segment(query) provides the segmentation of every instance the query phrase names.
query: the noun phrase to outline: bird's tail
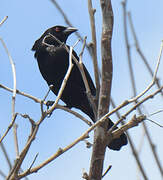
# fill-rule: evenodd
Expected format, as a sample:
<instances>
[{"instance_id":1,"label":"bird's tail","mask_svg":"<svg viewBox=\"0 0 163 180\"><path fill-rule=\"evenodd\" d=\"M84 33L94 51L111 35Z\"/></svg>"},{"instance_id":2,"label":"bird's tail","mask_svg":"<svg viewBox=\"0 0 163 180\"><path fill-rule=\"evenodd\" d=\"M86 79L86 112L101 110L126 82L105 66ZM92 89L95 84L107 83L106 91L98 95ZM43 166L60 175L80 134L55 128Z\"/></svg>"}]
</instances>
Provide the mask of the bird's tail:
<instances>
[{"instance_id":1,"label":"bird's tail","mask_svg":"<svg viewBox=\"0 0 163 180\"><path fill-rule=\"evenodd\" d=\"M113 150L117 150L117 151L121 149L122 146L127 145L128 141L127 142L127 137L125 133L121 134L119 138L113 139L108 145L109 148ZM114 124L109 118L108 130L109 129L114 125ZM118 127L114 128L117 129L117 128Z\"/></svg>"},{"instance_id":2,"label":"bird's tail","mask_svg":"<svg viewBox=\"0 0 163 180\"><path fill-rule=\"evenodd\" d=\"M109 148L113 150L117 150L117 151L121 149L122 146L127 145L128 141L127 142L127 137L125 133L121 134L119 138L113 139L108 145ZM95 117L93 111L91 107L86 107L84 104L83 108L81 105L80 108L81 110L91 118L94 123L95 121ZM108 130L115 124L109 119L108 124ZM117 129L116 127L115 129Z\"/></svg>"}]
</instances>

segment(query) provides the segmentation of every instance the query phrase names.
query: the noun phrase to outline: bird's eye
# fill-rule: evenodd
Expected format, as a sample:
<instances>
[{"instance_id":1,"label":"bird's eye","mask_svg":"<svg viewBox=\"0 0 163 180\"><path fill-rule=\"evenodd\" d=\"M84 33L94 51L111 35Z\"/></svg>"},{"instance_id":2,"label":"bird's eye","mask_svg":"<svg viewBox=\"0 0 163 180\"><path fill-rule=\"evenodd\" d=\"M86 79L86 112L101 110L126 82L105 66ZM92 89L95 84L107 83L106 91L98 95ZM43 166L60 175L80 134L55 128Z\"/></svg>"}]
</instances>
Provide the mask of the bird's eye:
<instances>
[{"instance_id":1,"label":"bird's eye","mask_svg":"<svg viewBox=\"0 0 163 180\"><path fill-rule=\"evenodd\" d=\"M56 32L60 32L62 30L58 27L56 27L55 30Z\"/></svg>"}]
</instances>

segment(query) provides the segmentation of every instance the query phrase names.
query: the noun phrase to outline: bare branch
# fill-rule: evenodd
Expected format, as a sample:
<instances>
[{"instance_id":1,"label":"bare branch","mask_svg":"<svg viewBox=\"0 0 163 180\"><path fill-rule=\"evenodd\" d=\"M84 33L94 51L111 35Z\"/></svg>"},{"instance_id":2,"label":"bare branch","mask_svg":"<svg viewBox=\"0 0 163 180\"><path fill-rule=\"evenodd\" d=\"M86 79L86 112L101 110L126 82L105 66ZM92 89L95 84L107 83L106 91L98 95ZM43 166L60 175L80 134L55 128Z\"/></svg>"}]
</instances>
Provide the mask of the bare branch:
<instances>
[{"instance_id":1,"label":"bare branch","mask_svg":"<svg viewBox=\"0 0 163 180\"><path fill-rule=\"evenodd\" d=\"M139 126L137 125L146 119L146 116L145 115L141 115L138 117L137 118L135 114L130 121L124 125L117 129L112 132L113 139L118 138L121 134L125 132L129 129L135 126Z\"/></svg>"},{"instance_id":2,"label":"bare branch","mask_svg":"<svg viewBox=\"0 0 163 180\"><path fill-rule=\"evenodd\" d=\"M72 68L73 68L72 57L73 48L71 47L70 46L69 61L69 66L66 74L65 75L64 79L62 83L56 99L54 104L52 106L47 112L47 114L51 114L52 112L56 107L56 106L58 103L62 95L64 89L66 85L68 79L70 75Z\"/></svg>"},{"instance_id":3,"label":"bare branch","mask_svg":"<svg viewBox=\"0 0 163 180\"><path fill-rule=\"evenodd\" d=\"M99 72L98 68L97 55L97 48L96 37L96 33L95 20L94 15L96 11L97 10L93 9L92 4L92 0L88 0L88 7L90 19L91 26L92 38L91 49L92 47L92 56L94 68L95 81L96 85L96 100L98 100L100 89L100 85Z\"/></svg>"},{"instance_id":4,"label":"bare branch","mask_svg":"<svg viewBox=\"0 0 163 180\"><path fill-rule=\"evenodd\" d=\"M163 109L159 110L158 110L155 112L150 114L148 117L150 117L156 114L163 112Z\"/></svg>"},{"instance_id":5,"label":"bare branch","mask_svg":"<svg viewBox=\"0 0 163 180\"><path fill-rule=\"evenodd\" d=\"M153 123L154 124L155 124L160 127L163 128L163 125L161 125L158 123L148 118L147 119L147 120Z\"/></svg>"},{"instance_id":6,"label":"bare branch","mask_svg":"<svg viewBox=\"0 0 163 180\"><path fill-rule=\"evenodd\" d=\"M83 54L86 41L86 36L83 44L83 47L80 54L79 55L79 66L83 75L82 76L83 80L85 84L86 92L89 100L92 106L93 111L96 118L97 112L97 106L95 102L94 97L92 96L90 88L85 74L82 60L82 56Z\"/></svg>"},{"instance_id":7,"label":"bare branch","mask_svg":"<svg viewBox=\"0 0 163 180\"><path fill-rule=\"evenodd\" d=\"M42 116L44 114L43 105L44 102L49 94L51 89L53 86L54 85L50 85L48 90L46 94L40 104L41 106L41 110Z\"/></svg>"},{"instance_id":8,"label":"bare branch","mask_svg":"<svg viewBox=\"0 0 163 180\"><path fill-rule=\"evenodd\" d=\"M109 132L112 132L113 131L116 126L117 128L117 125L123 121L132 111L136 110L137 106L138 107L146 101L152 98L159 93L161 93L162 89L163 91L163 85L162 87L153 93L147 96L139 102L135 104L132 108L123 115L122 116L109 130ZM108 112L105 116L104 115L102 119L105 117L109 116L113 113L111 112L115 112L116 109L120 110L117 108L113 109L109 114Z\"/></svg>"},{"instance_id":9,"label":"bare branch","mask_svg":"<svg viewBox=\"0 0 163 180\"><path fill-rule=\"evenodd\" d=\"M4 173L2 173L4 172L0 170L0 174L5 180L6 176Z\"/></svg>"},{"instance_id":10,"label":"bare branch","mask_svg":"<svg viewBox=\"0 0 163 180\"><path fill-rule=\"evenodd\" d=\"M35 157L28 170L26 171L30 171L30 170L34 164L38 156L38 152Z\"/></svg>"},{"instance_id":11,"label":"bare branch","mask_svg":"<svg viewBox=\"0 0 163 180\"><path fill-rule=\"evenodd\" d=\"M0 40L9 58L12 69L13 77L13 89L12 104L12 117L14 115L15 111L15 104L16 90L16 72L14 63L12 58L7 48L7 47L4 42L2 38L0 38Z\"/></svg>"},{"instance_id":12,"label":"bare branch","mask_svg":"<svg viewBox=\"0 0 163 180\"><path fill-rule=\"evenodd\" d=\"M106 170L102 176L103 179L105 175L109 172L112 167L112 165L109 165L109 166Z\"/></svg>"},{"instance_id":13,"label":"bare branch","mask_svg":"<svg viewBox=\"0 0 163 180\"><path fill-rule=\"evenodd\" d=\"M107 130L108 124L107 126L108 121L103 121L101 117L105 115L108 111L110 103L111 88L112 82L112 71L113 73L112 64L112 55L111 42L112 38L113 22L113 16L112 5L111 0L100 0L103 21L102 28L101 46L102 66L102 71L101 84L99 98L98 105L97 122L101 122L99 126L96 129L94 133L94 142L90 168L89 175L89 179L92 180L98 179L99 180L102 178L103 164L104 158L107 142L106 136Z\"/></svg>"},{"instance_id":14,"label":"bare branch","mask_svg":"<svg viewBox=\"0 0 163 180\"><path fill-rule=\"evenodd\" d=\"M5 18L0 22L0 28L6 20L7 20L8 16L3 17Z\"/></svg>"},{"instance_id":15,"label":"bare branch","mask_svg":"<svg viewBox=\"0 0 163 180\"><path fill-rule=\"evenodd\" d=\"M70 149L78 143L88 137L88 134L96 127L103 123L106 119L107 118L103 117L101 119L94 124L85 132L78 138L72 143L64 148L59 149L57 152L45 161L39 165L31 169L29 173L29 171L25 171L25 172L19 175L19 178L21 178L29 174L36 172L49 163L58 157L62 154ZM151 98L152 98L156 95L162 91L163 87L161 87L161 88L145 98L140 102L132 108L124 115L122 116L124 117L126 116L134 110L138 105L139 103L139 105ZM115 133L116 134L112 136L114 137L115 136L116 137L118 132L118 136L119 135L121 134L123 130L120 129L120 130L115 131L113 134ZM145 116L140 116L142 117L135 120L140 120L142 121L144 117ZM133 126L135 122L132 125L132 123L126 126L131 126L131 125ZM125 127L126 129L125 125L123 128ZM109 133L111 132L110 130Z\"/></svg>"},{"instance_id":16,"label":"bare branch","mask_svg":"<svg viewBox=\"0 0 163 180\"><path fill-rule=\"evenodd\" d=\"M0 142L0 144L8 133L9 131L13 126L15 122L16 118L18 114L16 113L15 112L13 119L12 117L12 122L11 122L3 136L1 137Z\"/></svg>"},{"instance_id":17,"label":"bare branch","mask_svg":"<svg viewBox=\"0 0 163 180\"><path fill-rule=\"evenodd\" d=\"M13 118L14 120L15 118L15 107L16 91L16 71L14 63L12 58L9 52L7 47L2 38L0 38L0 40L9 58L12 70L13 78L13 88L12 103L12 122L14 122ZM18 151L19 153L18 148L18 140L16 136L18 135L16 133L15 135L16 129L16 125L15 125L11 123L13 126L14 138L15 136L14 141L15 145L16 157L18 156Z\"/></svg>"},{"instance_id":18,"label":"bare branch","mask_svg":"<svg viewBox=\"0 0 163 180\"><path fill-rule=\"evenodd\" d=\"M78 143L88 137L88 133L92 130L92 127L89 128L89 129L78 138L72 143L64 148L59 148L57 152L49 158L39 165L29 170L29 169L23 173L18 176L20 178L24 177L35 172L36 172L45 166L58 157L62 154L64 153L73 147Z\"/></svg>"},{"instance_id":19,"label":"bare branch","mask_svg":"<svg viewBox=\"0 0 163 180\"><path fill-rule=\"evenodd\" d=\"M31 169L29 173L29 171L26 171L18 176L20 178L21 178L29 174L36 172L43 167L58 157L62 154L70 149L78 143L84 139L87 138L89 133L96 127L103 123L106 119L107 118L103 117L101 119L94 124L84 133L72 143L64 148L60 149L53 155L45 161L39 165L34 168ZM152 94L143 99L140 103L139 101L139 105L149 99L154 97L154 96L162 91L163 87L160 88L160 89L156 91ZM127 112L124 116L126 116L135 109L138 105L138 104L136 105ZM35 132L30 139L33 139L35 136L38 129L38 125L36 130L35 128ZM28 143L31 143L31 140L29 140ZM28 145L27 143L26 147Z\"/></svg>"},{"instance_id":20,"label":"bare branch","mask_svg":"<svg viewBox=\"0 0 163 180\"><path fill-rule=\"evenodd\" d=\"M139 44L138 39L135 32L134 26L132 20L131 14L132 13L128 12L128 17L131 30L132 33L134 38L136 49L138 53L142 59L149 72L151 76L152 78L153 76L153 72L149 64L142 51ZM156 76L156 84L159 89L160 87L159 80ZM161 93L161 94L163 98L163 93Z\"/></svg>"},{"instance_id":21,"label":"bare branch","mask_svg":"<svg viewBox=\"0 0 163 180\"><path fill-rule=\"evenodd\" d=\"M93 124L85 118L83 116L76 112L64 106L57 104L56 109L61 109L74 115L86 123L90 126ZM22 92L18 90L16 90L16 93L23 96L33 100L33 101L37 103L41 103L42 101L42 100L35 97L29 94ZM13 91L12 89L5 86L1 84L0 83L0 88L2 88L10 92L14 92ZM47 102L42 102L46 105L47 105Z\"/></svg>"},{"instance_id":22,"label":"bare branch","mask_svg":"<svg viewBox=\"0 0 163 180\"><path fill-rule=\"evenodd\" d=\"M152 81L145 90L138 95L132 99L129 100L129 102L133 102L136 101L141 97L148 91L151 89L151 88L155 83L157 79L156 78L156 77L160 63L161 58L163 49L163 42L162 40L159 54L158 59L155 70Z\"/></svg>"},{"instance_id":23,"label":"bare branch","mask_svg":"<svg viewBox=\"0 0 163 180\"><path fill-rule=\"evenodd\" d=\"M12 167L11 160L9 158L9 156L3 143L2 141L0 144L0 146L1 148L5 158L9 167L9 169L10 171Z\"/></svg>"},{"instance_id":24,"label":"bare branch","mask_svg":"<svg viewBox=\"0 0 163 180\"><path fill-rule=\"evenodd\" d=\"M16 160L19 156L19 148L18 143L17 130L18 126L15 122L13 126L14 142L16 155Z\"/></svg>"},{"instance_id":25,"label":"bare branch","mask_svg":"<svg viewBox=\"0 0 163 180\"><path fill-rule=\"evenodd\" d=\"M133 70L131 62L131 57L129 52L128 54L128 58L130 73L134 95L135 98L131 99L131 101L135 101L136 104L137 99L144 95L155 83L158 84L158 88L159 87L159 83L157 78L156 77L156 76L158 69L162 53L162 43L161 45L160 53L159 55L155 72L153 78L152 82L149 85L144 91L137 96L135 95L137 94L136 89L135 81L133 77L134 77ZM143 127L150 145L151 149L157 164L159 168L162 175L163 177L163 171L161 165L161 164L158 159L157 153L156 152L154 147L153 149L153 143L149 132L148 131L147 127L144 121L143 123ZM127 20L126 11L126 1L125 1L121 4L123 5L124 21L124 27L126 43L127 50L129 50L129 46L127 30L126 18ZM139 51L139 54L142 58L145 64L149 71L149 68L148 63L147 63L145 58L142 53L142 51ZM129 17L129 21L131 26L131 29L133 33L135 41L137 42L136 35L134 31L133 30L132 22L131 21L131 17ZM143 171L141 171L142 175L143 175L144 179L148 179L146 175L145 175ZM138 110L140 114L142 114L141 110L138 106ZM152 73L150 72L150 74L154 74ZM141 167L140 170L142 170ZM162 92L161 93L162 95Z\"/></svg>"},{"instance_id":26,"label":"bare branch","mask_svg":"<svg viewBox=\"0 0 163 180\"><path fill-rule=\"evenodd\" d=\"M39 99L29 94L22 92L18 90L16 90L16 93L23 96L28 98L31 99L37 103L41 103L41 99ZM10 92L13 92L13 89L10 88L1 84L0 83L0 88L2 88Z\"/></svg>"}]
</instances>

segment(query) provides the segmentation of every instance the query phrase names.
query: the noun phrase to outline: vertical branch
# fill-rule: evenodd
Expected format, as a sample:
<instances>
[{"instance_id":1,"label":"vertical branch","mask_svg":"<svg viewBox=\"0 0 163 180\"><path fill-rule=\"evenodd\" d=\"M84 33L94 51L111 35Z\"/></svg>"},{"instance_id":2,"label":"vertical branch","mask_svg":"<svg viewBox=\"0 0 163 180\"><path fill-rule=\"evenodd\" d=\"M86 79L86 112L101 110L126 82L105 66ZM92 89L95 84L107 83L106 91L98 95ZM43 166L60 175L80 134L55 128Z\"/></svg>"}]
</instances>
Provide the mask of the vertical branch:
<instances>
[{"instance_id":1,"label":"vertical branch","mask_svg":"<svg viewBox=\"0 0 163 180\"><path fill-rule=\"evenodd\" d=\"M9 158L9 156L3 143L2 141L0 144L0 146L1 148L5 158L9 167L9 169L10 171L12 167L11 160Z\"/></svg>"},{"instance_id":2,"label":"vertical branch","mask_svg":"<svg viewBox=\"0 0 163 180\"><path fill-rule=\"evenodd\" d=\"M112 9L111 0L100 0L103 18L102 36L101 41L101 45L102 65L102 77L99 100L98 111L98 119L108 112L108 110L110 103L111 86L112 80L112 61L111 44L113 25L113 13ZM107 122L104 122L99 126L95 129L94 140L93 149L90 168L89 177L90 180L100 180L102 177L103 165L107 139Z\"/></svg>"},{"instance_id":3,"label":"vertical branch","mask_svg":"<svg viewBox=\"0 0 163 180\"><path fill-rule=\"evenodd\" d=\"M134 95L135 97L137 93L136 88L136 84L134 78L133 68L131 62L131 58L129 44L128 39L127 26L126 21L127 17L126 12L126 1L125 1L121 4L123 5L124 21L124 26L125 36L126 44L128 55L128 61L130 72L131 79L132 83L132 86ZM157 85L159 88L157 77L156 79L156 75L158 67L157 65L156 70L154 74L153 73L148 64L146 60L142 54L142 53L139 48L138 43L136 36L131 19L131 17L129 14L129 18L131 29L133 33L134 38L136 43L136 47L144 62L151 75L153 75L154 83L155 81ZM152 141L151 137L145 122L143 122L143 127L145 131L145 133L149 142L153 155L156 161L158 167L162 176L163 176L163 170L159 161L159 159L154 147L154 145ZM148 179L146 175L144 170L141 167L139 163L138 164L139 168L144 178L144 179ZM139 106L137 109L138 109L139 114L142 114L142 111ZM159 59L161 55L161 53L160 52ZM135 155L135 157L137 161L137 157ZM159 62L158 60L158 64L159 66ZM159 50L162 51L162 50L163 49Z\"/></svg>"},{"instance_id":4,"label":"vertical branch","mask_svg":"<svg viewBox=\"0 0 163 180\"><path fill-rule=\"evenodd\" d=\"M103 18L103 24L102 31L101 46L102 64L102 79L100 93L99 108L98 115L99 119L100 117L108 112L108 110L110 103L110 99L112 80L112 75L113 71L112 62L112 56L111 45L113 26L113 13L112 9L111 0L105 0L107 1L101 0L101 6Z\"/></svg>"},{"instance_id":5,"label":"vertical branch","mask_svg":"<svg viewBox=\"0 0 163 180\"><path fill-rule=\"evenodd\" d=\"M127 1L123 1L122 3L123 9L123 15L124 31L124 35L126 47L127 53L127 57L129 69L130 79L131 77L131 82L133 89L133 95L135 98L136 94L136 87L135 80L133 72L133 68L131 62L132 64L131 59L131 51L128 38L127 23L126 9L126 5Z\"/></svg>"},{"instance_id":6,"label":"vertical branch","mask_svg":"<svg viewBox=\"0 0 163 180\"><path fill-rule=\"evenodd\" d=\"M19 157L19 150L18 141L17 130L18 126L15 122L13 126L14 142L16 143L14 143L15 145L16 159Z\"/></svg>"},{"instance_id":7,"label":"vertical branch","mask_svg":"<svg viewBox=\"0 0 163 180\"><path fill-rule=\"evenodd\" d=\"M12 103L12 122L14 122L15 116L15 107L16 91L16 71L14 63L12 58L7 48L7 47L4 42L2 38L0 38L0 42L1 41L4 48L9 58L12 70L13 78L13 88ZM17 138L18 137L14 138L14 141L16 149L16 156L18 156L18 143ZM16 126L17 125L13 124L14 132L16 132ZM16 136L16 134L13 135Z\"/></svg>"},{"instance_id":8,"label":"vertical branch","mask_svg":"<svg viewBox=\"0 0 163 180\"><path fill-rule=\"evenodd\" d=\"M92 0L88 0L88 7L90 19L91 26L92 38L91 49L92 47L92 54L94 69L95 80L96 86L96 99L98 100L100 88L99 72L98 70L97 55L97 50L96 35L95 20L94 15L96 11L97 10L93 9L92 4Z\"/></svg>"},{"instance_id":9,"label":"vertical branch","mask_svg":"<svg viewBox=\"0 0 163 180\"><path fill-rule=\"evenodd\" d=\"M132 86L134 96L136 96L136 86L134 77L133 70L131 62L131 57L129 43L127 29L127 24L126 19L127 21L126 10L126 5L127 1L123 1L122 3L123 9L123 16L124 20L123 18L124 24L125 41L127 52L128 62L130 74ZM138 166L142 175L145 180L147 180L148 179L146 174L143 168L142 167L141 163L138 161L138 157L136 151L133 151L134 156L137 162L138 162ZM130 144L132 149L134 148L134 144ZM140 110L139 106L138 109Z\"/></svg>"}]
</instances>

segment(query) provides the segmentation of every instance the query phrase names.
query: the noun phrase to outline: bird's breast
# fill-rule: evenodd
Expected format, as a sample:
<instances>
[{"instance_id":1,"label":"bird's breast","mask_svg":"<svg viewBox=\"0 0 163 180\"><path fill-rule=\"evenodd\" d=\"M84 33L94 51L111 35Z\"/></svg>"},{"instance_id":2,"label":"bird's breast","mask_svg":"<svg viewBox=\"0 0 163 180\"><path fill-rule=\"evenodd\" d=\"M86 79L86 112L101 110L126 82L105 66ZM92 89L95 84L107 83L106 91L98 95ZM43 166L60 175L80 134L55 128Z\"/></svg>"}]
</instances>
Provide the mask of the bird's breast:
<instances>
[{"instance_id":1,"label":"bird's breast","mask_svg":"<svg viewBox=\"0 0 163 180\"><path fill-rule=\"evenodd\" d=\"M66 50L64 49L59 49L59 50L52 52L44 51L46 52L39 53L38 57L37 58L38 63L40 71L42 75L49 85L50 84L61 83L67 71L69 64L69 56ZM55 83L54 81L55 79Z\"/></svg>"}]
</instances>

